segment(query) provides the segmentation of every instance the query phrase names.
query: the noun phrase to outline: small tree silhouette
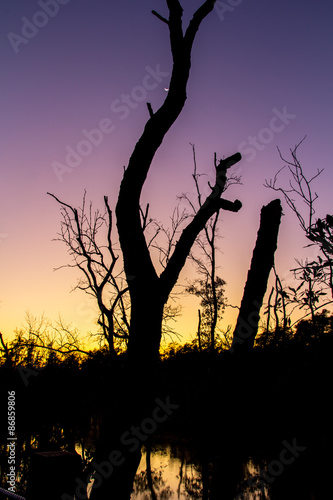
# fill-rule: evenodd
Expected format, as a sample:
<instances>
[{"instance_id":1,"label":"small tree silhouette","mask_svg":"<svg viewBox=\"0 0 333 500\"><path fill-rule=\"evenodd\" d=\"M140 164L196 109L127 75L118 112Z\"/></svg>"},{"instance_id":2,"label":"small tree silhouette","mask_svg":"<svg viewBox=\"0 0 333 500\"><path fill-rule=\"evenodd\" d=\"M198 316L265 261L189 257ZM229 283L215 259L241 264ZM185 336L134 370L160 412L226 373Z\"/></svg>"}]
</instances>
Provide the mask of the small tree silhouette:
<instances>
[{"instance_id":1,"label":"small tree silhouette","mask_svg":"<svg viewBox=\"0 0 333 500\"><path fill-rule=\"evenodd\" d=\"M214 277L214 283L212 284L211 278L208 274L207 279L201 279L197 280L186 289L187 293L195 295L197 297L201 298L200 304L202 308L202 311L199 310L198 339L200 350L207 349L213 352L215 348L216 337L215 332L218 320L221 319L226 304L225 302L224 289L225 281L218 276Z\"/></svg>"}]
</instances>

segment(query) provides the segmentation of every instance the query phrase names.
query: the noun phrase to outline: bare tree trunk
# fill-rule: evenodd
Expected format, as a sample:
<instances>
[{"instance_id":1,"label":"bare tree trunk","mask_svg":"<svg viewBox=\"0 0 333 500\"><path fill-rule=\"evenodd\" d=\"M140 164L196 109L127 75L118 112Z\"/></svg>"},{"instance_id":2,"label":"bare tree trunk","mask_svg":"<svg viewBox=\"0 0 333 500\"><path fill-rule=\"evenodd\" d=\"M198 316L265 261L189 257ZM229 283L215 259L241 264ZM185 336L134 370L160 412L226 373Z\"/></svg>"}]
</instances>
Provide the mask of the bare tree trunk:
<instances>
[{"instance_id":1,"label":"bare tree trunk","mask_svg":"<svg viewBox=\"0 0 333 500\"><path fill-rule=\"evenodd\" d=\"M10 350L8 347L8 343L5 343L1 332L0 331L0 343L2 347L2 349L0 346L0 352L1 350L4 354L5 360L5 366L12 366L12 363L10 354Z\"/></svg>"},{"instance_id":2,"label":"bare tree trunk","mask_svg":"<svg viewBox=\"0 0 333 500\"><path fill-rule=\"evenodd\" d=\"M215 331L217 323L218 317L218 304L216 290L216 283L215 279L216 273L216 255L215 242L216 228L219 215L219 210L215 215L215 217L212 228L212 234L211 238L207 237L211 250L211 280L213 303L213 311L211 327L210 332L210 349L213 354L215 347Z\"/></svg>"},{"instance_id":3,"label":"bare tree trunk","mask_svg":"<svg viewBox=\"0 0 333 500\"><path fill-rule=\"evenodd\" d=\"M265 345L269 336L269 332L271 313L270 314L271 309L271 302L272 296L274 292L274 287L272 287L268 300L267 317L266 325L265 340Z\"/></svg>"},{"instance_id":4,"label":"bare tree trunk","mask_svg":"<svg viewBox=\"0 0 333 500\"><path fill-rule=\"evenodd\" d=\"M146 461L147 479L148 485L151 495L151 500L158 500L154 488L154 484L152 475L151 462L151 446L147 444L146 451Z\"/></svg>"},{"instance_id":5,"label":"bare tree trunk","mask_svg":"<svg viewBox=\"0 0 333 500\"><path fill-rule=\"evenodd\" d=\"M198 343L199 351L202 352L201 334L201 312L199 308L198 311L198 330L197 328Z\"/></svg>"},{"instance_id":6,"label":"bare tree trunk","mask_svg":"<svg viewBox=\"0 0 333 500\"><path fill-rule=\"evenodd\" d=\"M130 364L135 364L144 365L144 369L148 368L151 364L155 362L158 356L162 332L162 326L164 302L160 297L157 286L151 290L140 289L142 293L132 294L131 307L130 339L128 344L127 355Z\"/></svg>"},{"instance_id":7,"label":"bare tree trunk","mask_svg":"<svg viewBox=\"0 0 333 500\"><path fill-rule=\"evenodd\" d=\"M277 246L277 241L282 212L281 201L278 199L271 201L267 206L263 206L261 212L260 225L250 267L247 278L236 326L234 332L232 345L230 351L246 352L252 349L258 329L259 313L266 290L269 274L274 264L274 256Z\"/></svg>"}]
</instances>

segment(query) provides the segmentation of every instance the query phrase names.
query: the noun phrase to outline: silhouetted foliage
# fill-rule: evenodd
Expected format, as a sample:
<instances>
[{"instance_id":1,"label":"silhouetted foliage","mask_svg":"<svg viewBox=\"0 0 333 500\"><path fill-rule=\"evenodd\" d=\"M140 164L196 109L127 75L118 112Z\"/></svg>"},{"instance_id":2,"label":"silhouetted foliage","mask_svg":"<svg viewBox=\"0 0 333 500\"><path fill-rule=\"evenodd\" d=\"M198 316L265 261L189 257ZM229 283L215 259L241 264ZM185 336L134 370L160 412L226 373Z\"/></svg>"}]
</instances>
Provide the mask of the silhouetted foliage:
<instances>
[{"instance_id":1,"label":"silhouetted foliage","mask_svg":"<svg viewBox=\"0 0 333 500\"><path fill-rule=\"evenodd\" d=\"M21 365L40 367L53 363L64 361L68 362L71 359L80 361L82 357L89 356L90 352L85 350L81 333L70 325L65 323L61 318L57 321L52 323L43 316L39 317L34 317L27 312L24 326L15 330L13 339L6 343L2 335L0 336L1 346L0 345L1 358L8 364L14 367Z\"/></svg>"},{"instance_id":2,"label":"silhouetted foliage","mask_svg":"<svg viewBox=\"0 0 333 500\"><path fill-rule=\"evenodd\" d=\"M180 405L178 411L157 429L157 434L175 433L206 449L202 454L197 476L184 479L188 493L196 491L200 495L201 489L221 488L218 479L226 468L220 461L222 456L231 461L234 453L241 462L254 453L258 460L265 458L267 452L273 460L276 456L274 449L287 436L300 436L297 441L310 447L312 441L319 439L320 432L325 428L326 440L330 430L330 400L328 396L333 378L331 359L333 344L333 317L327 310L316 315L316 321L304 320L284 336L274 328L265 344L259 337L253 351L239 361L227 352L218 353L213 357L207 352L200 352L194 344L173 347L160 364L161 380L158 397L168 396ZM74 450L74 444L85 449L85 463L94 453L101 417L108 408L112 412L122 404L123 395L114 382L127 375L123 356L111 361L107 348L80 359L70 354L61 361L49 358L42 371L30 364L32 371L25 387L19 367L0 366L0 384L10 376L19 406L17 410L18 423L19 448L24 445L19 455L22 459L21 472L26 479L28 472L28 458L35 450L46 451L53 449ZM156 495L165 489L152 468L151 475ZM105 398L105 387L112 387L111 398ZM148 486L148 475L142 475L142 485ZM214 485L208 480L207 469L214 479ZM255 382L243 385L250 375ZM320 448L319 456L324 458L326 452ZM24 479L20 493L24 493ZM232 467L237 467L237 462L233 462Z\"/></svg>"},{"instance_id":3,"label":"silhouetted foliage","mask_svg":"<svg viewBox=\"0 0 333 500\"><path fill-rule=\"evenodd\" d=\"M218 336L215 331L218 321L222 318L222 314L225 308L226 303L224 286L227 283L217 275L212 285L209 275L206 280L200 279L196 281L186 288L186 292L200 298L201 311L199 309L198 340L199 350L208 349L212 351L215 349Z\"/></svg>"},{"instance_id":4,"label":"silhouetted foliage","mask_svg":"<svg viewBox=\"0 0 333 500\"><path fill-rule=\"evenodd\" d=\"M309 350L314 351L318 349L324 349L324 346L329 346L333 339L333 317L328 310L324 309L320 313L316 313L313 319L301 320L295 325L284 330L278 327L271 330L264 329L258 336L256 340L256 346L263 348L276 349L280 348L287 349L287 348L294 349Z\"/></svg>"},{"instance_id":5,"label":"silhouetted foliage","mask_svg":"<svg viewBox=\"0 0 333 500\"><path fill-rule=\"evenodd\" d=\"M316 245L321 253L315 259L310 261L306 259L305 262L295 259L299 267L292 269L296 280L300 281L300 286L289 289L294 293L293 300L302 308L307 307L313 321L317 311L332 301L321 302L322 297L326 296L328 291L333 299L333 216L328 214L323 218L315 218L315 203L319 195L313 191L312 184L324 170L319 168L311 178L307 177L298 158L298 149L304 139L291 150L291 160L286 160L279 151L281 159L286 163L270 181L265 180L265 186L278 192L282 193L287 204L295 214L307 239L312 242L308 246ZM288 187L282 187L277 183L281 172L287 167L290 177Z\"/></svg>"}]
</instances>

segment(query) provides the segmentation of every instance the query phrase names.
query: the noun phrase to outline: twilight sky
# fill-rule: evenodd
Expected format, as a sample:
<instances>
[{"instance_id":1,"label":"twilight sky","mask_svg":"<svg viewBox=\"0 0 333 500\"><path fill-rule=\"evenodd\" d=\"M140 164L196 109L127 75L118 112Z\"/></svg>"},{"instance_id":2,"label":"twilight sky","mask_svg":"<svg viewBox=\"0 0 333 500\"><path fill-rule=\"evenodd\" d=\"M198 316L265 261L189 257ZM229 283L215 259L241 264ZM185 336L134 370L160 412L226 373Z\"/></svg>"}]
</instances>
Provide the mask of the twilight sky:
<instances>
[{"instance_id":1,"label":"twilight sky","mask_svg":"<svg viewBox=\"0 0 333 500\"><path fill-rule=\"evenodd\" d=\"M43 313L53 321L59 314L85 332L94 328L94 304L80 291L69 293L76 283L77 273L66 269L54 272L53 268L69 262L65 247L52 240L59 229L59 207L46 193L51 192L64 201L78 206L85 190L96 207L102 207L103 195L108 195L114 209L123 169L148 117L147 100L156 111L165 97L171 70L171 61L167 26L150 13L153 8L167 18L167 9L165 0L56 0L1 0L1 127L0 264L1 282L0 295L1 331L7 337L22 324L27 310L37 316ZM243 208L239 213L222 212L220 226L219 274L227 283L226 293L229 303L239 305L256 237L261 207L277 196L263 187L265 178L271 178L282 165L276 146L286 155L306 135L299 154L306 174L312 176L318 168L325 168L315 186L318 195L317 214L320 218L331 212L332 168L332 30L333 6L328 2L306 2L299 0L227 0L217 3L216 8L202 24L194 45L187 103L181 115L167 136L153 163L143 194L143 203L150 201L151 216L167 224L178 195L186 192L193 196L191 143L195 144L199 171L213 176L213 152L220 158L241 151L243 158L236 168L244 183L227 191L226 198L242 200ZM295 257L313 256L313 250L303 250L306 241L296 219L283 202L284 210L276 259L278 271L288 284ZM179 329L186 339L195 332L197 301L186 299ZM183 0L184 26L203 0ZM193 268L187 263L181 279L196 277ZM226 314L226 323L233 321L235 312Z\"/></svg>"}]
</instances>

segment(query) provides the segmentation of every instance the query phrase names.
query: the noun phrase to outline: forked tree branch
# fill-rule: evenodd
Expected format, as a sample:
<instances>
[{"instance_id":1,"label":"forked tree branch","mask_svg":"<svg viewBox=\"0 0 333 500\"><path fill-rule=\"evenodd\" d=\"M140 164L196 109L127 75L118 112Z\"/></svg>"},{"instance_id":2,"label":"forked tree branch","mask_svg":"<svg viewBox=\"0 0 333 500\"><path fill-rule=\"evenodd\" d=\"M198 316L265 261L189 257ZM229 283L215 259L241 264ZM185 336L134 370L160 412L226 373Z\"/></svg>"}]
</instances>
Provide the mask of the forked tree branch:
<instances>
[{"instance_id":1,"label":"forked tree branch","mask_svg":"<svg viewBox=\"0 0 333 500\"><path fill-rule=\"evenodd\" d=\"M302 228L307 234L313 223L313 217L315 213L314 203L318 197L317 193L312 191L311 183L323 172L323 169L317 169L317 173L308 180L305 176L300 162L297 156L298 149L305 139L305 136L294 148L290 150L292 161L286 160L279 149L278 150L281 160L286 163L282 168L281 167L271 180L265 180L264 186L278 192L282 193L288 206L290 207L297 217ZM287 167L292 178L289 182L289 186L287 187L278 186L278 180L280 173ZM295 196L303 202L307 207L307 214L303 216L300 208L297 207Z\"/></svg>"},{"instance_id":2,"label":"forked tree branch","mask_svg":"<svg viewBox=\"0 0 333 500\"><path fill-rule=\"evenodd\" d=\"M215 184L212 189L212 193L209 195L196 213L193 219L183 231L175 247L175 249L165 269L160 277L162 294L169 294L176 282L183 266L198 235L204 228L210 217L221 209L236 212L243 206L239 200L232 202L228 200L220 198L224 190L227 178L226 174L227 170L241 159L240 153L236 153L235 155L219 161L215 166L216 170L216 177Z\"/></svg>"},{"instance_id":3,"label":"forked tree branch","mask_svg":"<svg viewBox=\"0 0 333 500\"><path fill-rule=\"evenodd\" d=\"M178 0L166 0L169 11L169 19L167 23L170 34L170 39L173 62L173 66L169 90L163 104L155 113L150 115L143 132L135 147L130 159L121 184L116 209L118 233L123 254L126 275L134 277L129 284L130 288L136 287L136 280L148 278L156 282L158 277L150 256L148 247L141 229L140 218L140 195L155 153L161 144L165 135L182 110L186 100L186 89L191 63L191 49L195 35L202 21L213 8L216 0L208 0L195 12L184 37L182 26L182 8Z\"/></svg>"}]
</instances>

